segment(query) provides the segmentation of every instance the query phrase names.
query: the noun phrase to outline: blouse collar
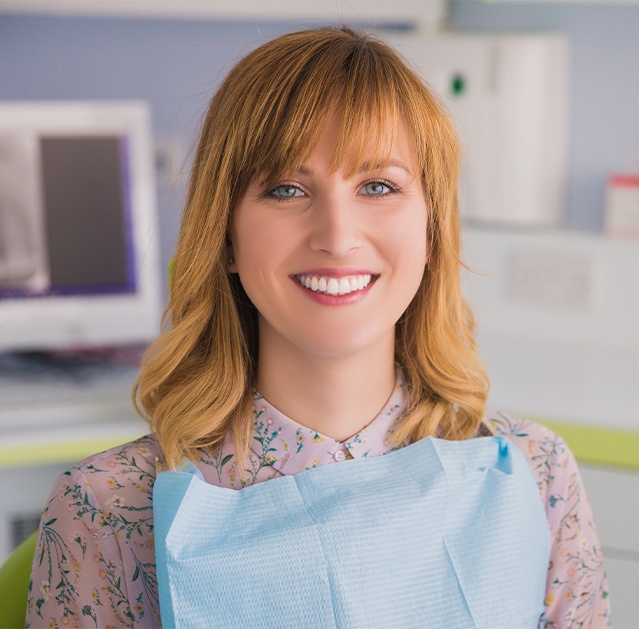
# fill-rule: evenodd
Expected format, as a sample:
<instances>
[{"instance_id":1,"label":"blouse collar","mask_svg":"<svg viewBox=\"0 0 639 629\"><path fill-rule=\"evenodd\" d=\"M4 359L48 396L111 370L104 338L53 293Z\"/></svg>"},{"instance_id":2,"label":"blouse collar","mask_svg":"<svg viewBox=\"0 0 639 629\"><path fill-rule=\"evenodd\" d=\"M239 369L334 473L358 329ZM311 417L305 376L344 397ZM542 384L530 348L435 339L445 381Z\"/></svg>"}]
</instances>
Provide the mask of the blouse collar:
<instances>
[{"instance_id":1,"label":"blouse collar","mask_svg":"<svg viewBox=\"0 0 639 629\"><path fill-rule=\"evenodd\" d=\"M310 468L351 458L363 458L383 455L399 447L389 444L389 438L396 423L404 410L406 398L404 380L399 373L395 385L390 397L378 415L356 434L341 442L302 425L288 417L273 406L257 392L254 396L254 427L251 449L256 456L266 460L270 466L285 475L293 474Z\"/></svg>"}]
</instances>

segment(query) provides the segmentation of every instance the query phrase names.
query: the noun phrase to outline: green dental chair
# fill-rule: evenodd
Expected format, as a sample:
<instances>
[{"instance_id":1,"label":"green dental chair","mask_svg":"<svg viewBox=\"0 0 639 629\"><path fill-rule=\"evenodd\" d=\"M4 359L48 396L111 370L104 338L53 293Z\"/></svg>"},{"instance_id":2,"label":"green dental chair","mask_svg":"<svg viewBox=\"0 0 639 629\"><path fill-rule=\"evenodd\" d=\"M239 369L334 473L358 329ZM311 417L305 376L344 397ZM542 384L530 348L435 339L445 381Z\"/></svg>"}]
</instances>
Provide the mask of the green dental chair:
<instances>
[{"instance_id":1,"label":"green dental chair","mask_svg":"<svg viewBox=\"0 0 639 629\"><path fill-rule=\"evenodd\" d=\"M9 629L24 628L25 624L26 608L30 575L37 537L37 533L33 533L12 552L0 568L0 629Z\"/></svg>"}]
</instances>

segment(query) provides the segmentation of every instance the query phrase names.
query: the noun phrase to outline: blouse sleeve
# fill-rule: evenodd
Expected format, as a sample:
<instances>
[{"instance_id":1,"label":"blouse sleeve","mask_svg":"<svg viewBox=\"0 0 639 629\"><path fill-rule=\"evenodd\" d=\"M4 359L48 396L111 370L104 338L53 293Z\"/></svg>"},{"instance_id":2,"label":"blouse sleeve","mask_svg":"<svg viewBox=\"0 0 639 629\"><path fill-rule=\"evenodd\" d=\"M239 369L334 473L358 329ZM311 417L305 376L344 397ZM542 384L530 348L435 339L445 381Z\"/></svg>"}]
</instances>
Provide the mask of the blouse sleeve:
<instances>
[{"instance_id":1,"label":"blouse sleeve","mask_svg":"<svg viewBox=\"0 0 639 629\"><path fill-rule=\"evenodd\" d=\"M546 510L549 522L552 542L546 592L545 609L540 626L546 628L589 628L594 629L610 627L610 613L607 581L601 548L591 509L576 461L571 451L560 437L553 435L554 439L549 439L550 454L548 458L548 480L546 490Z\"/></svg>"},{"instance_id":2,"label":"blouse sleeve","mask_svg":"<svg viewBox=\"0 0 639 629\"><path fill-rule=\"evenodd\" d=\"M72 469L57 480L41 521L32 570L27 607L26 627L133 627L134 617L130 608L123 571L121 552L114 532L85 475L79 469Z\"/></svg>"},{"instance_id":3,"label":"blouse sleeve","mask_svg":"<svg viewBox=\"0 0 639 629\"><path fill-rule=\"evenodd\" d=\"M607 581L601 548L591 509L575 458L563 439L545 427L530 421L497 414L490 418L498 432L512 439L526 457L536 478L541 498L544 504L551 534L551 548L543 613L538 626L544 629L604 629L610 627L610 610Z\"/></svg>"}]
</instances>

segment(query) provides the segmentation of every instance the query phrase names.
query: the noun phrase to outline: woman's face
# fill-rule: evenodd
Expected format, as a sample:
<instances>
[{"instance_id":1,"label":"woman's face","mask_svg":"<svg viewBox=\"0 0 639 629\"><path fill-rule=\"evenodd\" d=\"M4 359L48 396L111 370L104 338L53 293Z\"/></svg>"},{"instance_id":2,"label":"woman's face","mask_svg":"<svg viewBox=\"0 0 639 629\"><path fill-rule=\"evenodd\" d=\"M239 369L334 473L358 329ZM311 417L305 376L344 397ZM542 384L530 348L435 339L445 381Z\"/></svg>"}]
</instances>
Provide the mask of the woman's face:
<instances>
[{"instance_id":1,"label":"woman's face","mask_svg":"<svg viewBox=\"0 0 639 629\"><path fill-rule=\"evenodd\" d=\"M238 273L244 289L259 313L260 355L266 351L301 352L311 357L336 357L383 347L393 352L396 323L411 301L421 282L427 259L427 209L413 147L403 124L399 125L387 164L369 164L350 178L346 178L347 167L331 173L329 168L339 121L334 119L320 137L318 145L306 163L297 172L285 173L273 181L253 182L233 214L231 234L234 262L228 270Z\"/></svg>"}]
</instances>

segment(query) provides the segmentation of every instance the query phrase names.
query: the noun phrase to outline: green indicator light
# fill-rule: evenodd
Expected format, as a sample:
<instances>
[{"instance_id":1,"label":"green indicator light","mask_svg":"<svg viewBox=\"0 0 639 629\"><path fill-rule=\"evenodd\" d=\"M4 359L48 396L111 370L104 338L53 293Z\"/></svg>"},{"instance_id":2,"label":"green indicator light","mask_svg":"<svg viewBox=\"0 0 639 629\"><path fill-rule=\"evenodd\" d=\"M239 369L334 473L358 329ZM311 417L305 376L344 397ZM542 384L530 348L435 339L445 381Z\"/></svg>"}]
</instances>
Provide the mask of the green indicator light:
<instances>
[{"instance_id":1,"label":"green indicator light","mask_svg":"<svg viewBox=\"0 0 639 629\"><path fill-rule=\"evenodd\" d=\"M460 96L465 91L466 87L466 82L464 78L461 74L454 74L451 81L451 88L452 94L456 96Z\"/></svg>"}]
</instances>

